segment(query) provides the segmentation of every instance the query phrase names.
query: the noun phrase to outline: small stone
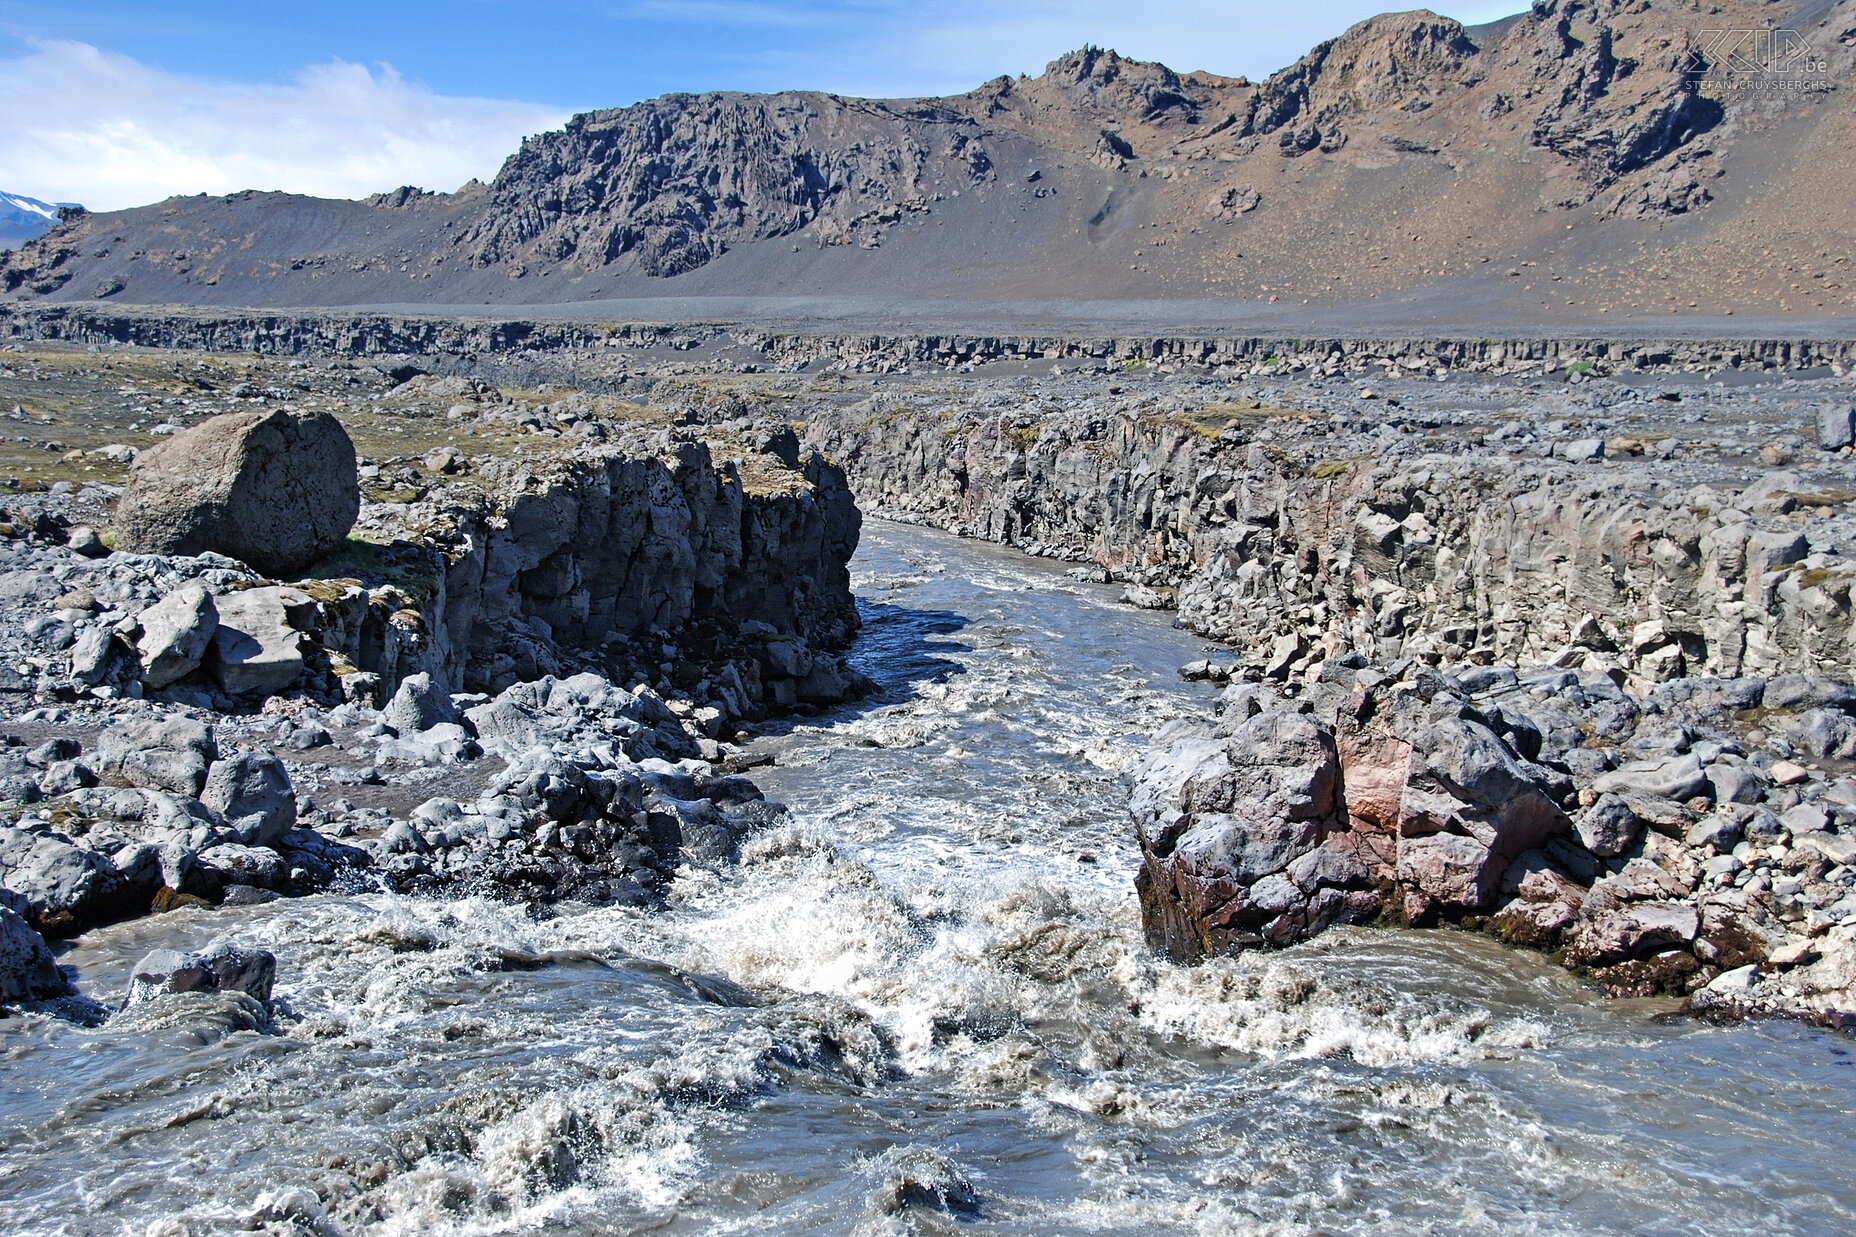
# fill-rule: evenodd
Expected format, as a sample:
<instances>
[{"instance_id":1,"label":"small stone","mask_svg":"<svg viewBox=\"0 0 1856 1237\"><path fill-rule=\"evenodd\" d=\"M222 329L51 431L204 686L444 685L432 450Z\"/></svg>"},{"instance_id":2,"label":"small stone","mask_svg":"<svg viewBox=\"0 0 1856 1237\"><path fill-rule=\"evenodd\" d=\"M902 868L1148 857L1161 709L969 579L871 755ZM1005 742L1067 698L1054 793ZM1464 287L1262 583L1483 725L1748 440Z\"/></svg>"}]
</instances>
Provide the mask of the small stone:
<instances>
[{"instance_id":1,"label":"small stone","mask_svg":"<svg viewBox=\"0 0 1856 1237\"><path fill-rule=\"evenodd\" d=\"M1821 405L1816 414L1816 435L1819 447L1824 450L1835 451L1856 443L1856 406L1840 403Z\"/></svg>"},{"instance_id":2,"label":"small stone","mask_svg":"<svg viewBox=\"0 0 1856 1237\"><path fill-rule=\"evenodd\" d=\"M95 528L87 525L78 525L71 529L67 537L67 545L75 552L88 558L100 558L108 555L111 551Z\"/></svg>"},{"instance_id":3,"label":"small stone","mask_svg":"<svg viewBox=\"0 0 1856 1237\"><path fill-rule=\"evenodd\" d=\"M1716 803L1757 804L1764 798L1764 789L1756 775L1748 767L1717 762L1706 767L1705 775L1714 792L1713 796Z\"/></svg>"},{"instance_id":4,"label":"small stone","mask_svg":"<svg viewBox=\"0 0 1856 1237\"><path fill-rule=\"evenodd\" d=\"M1759 976L1760 967L1756 964L1749 964L1722 973L1706 985L1707 991L1720 995L1736 996L1745 995L1751 992Z\"/></svg>"},{"instance_id":5,"label":"small stone","mask_svg":"<svg viewBox=\"0 0 1856 1237\"><path fill-rule=\"evenodd\" d=\"M1822 808L1812 804L1800 804L1788 809L1780 815L1780 820L1786 831L1795 837L1800 834L1823 831L1829 827L1829 816Z\"/></svg>"},{"instance_id":6,"label":"small stone","mask_svg":"<svg viewBox=\"0 0 1856 1237\"><path fill-rule=\"evenodd\" d=\"M1726 850L1736 844L1742 833L1741 827L1732 816L1723 814L1709 814L1690 827L1683 839L1687 845L1696 847L1713 846L1718 850Z\"/></svg>"},{"instance_id":7,"label":"small stone","mask_svg":"<svg viewBox=\"0 0 1856 1237\"><path fill-rule=\"evenodd\" d=\"M197 895L178 892L165 884L155 893L150 905L150 913L159 914L188 907L211 908L211 903Z\"/></svg>"},{"instance_id":8,"label":"small stone","mask_svg":"<svg viewBox=\"0 0 1856 1237\"><path fill-rule=\"evenodd\" d=\"M1587 438L1566 442L1556 447L1555 454L1571 463L1582 463L1593 462L1603 459L1605 451L1605 441L1601 438Z\"/></svg>"},{"instance_id":9,"label":"small stone","mask_svg":"<svg viewBox=\"0 0 1856 1237\"><path fill-rule=\"evenodd\" d=\"M1774 763L1769 772L1774 784L1781 786L1792 786L1807 780L1809 776L1808 770L1792 761L1782 760Z\"/></svg>"},{"instance_id":10,"label":"small stone","mask_svg":"<svg viewBox=\"0 0 1856 1237\"><path fill-rule=\"evenodd\" d=\"M57 762L74 759L80 754L81 748L77 741L67 736L60 736L49 739L28 751L25 757L28 764L34 767L43 769Z\"/></svg>"},{"instance_id":11,"label":"small stone","mask_svg":"<svg viewBox=\"0 0 1856 1237\"><path fill-rule=\"evenodd\" d=\"M1581 843L1595 855L1607 858L1617 856L1636 844L1644 836L1644 823L1621 796L1605 793L1575 821L1575 830Z\"/></svg>"},{"instance_id":12,"label":"small stone","mask_svg":"<svg viewBox=\"0 0 1856 1237\"><path fill-rule=\"evenodd\" d=\"M1801 938L1790 941L1770 951L1768 962L1778 969L1786 969L1797 966L1816 956L1818 952L1816 943L1810 939Z\"/></svg>"},{"instance_id":13,"label":"small stone","mask_svg":"<svg viewBox=\"0 0 1856 1237\"><path fill-rule=\"evenodd\" d=\"M1730 854L1715 855L1702 864L1704 874L1711 879L1733 876L1743 869L1744 865L1739 859Z\"/></svg>"},{"instance_id":14,"label":"small stone","mask_svg":"<svg viewBox=\"0 0 1856 1237\"><path fill-rule=\"evenodd\" d=\"M1833 864L1848 865L1856 864L1856 839L1827 832L1808 832L1795 836L1794 841L1800 848L1808 847L1817 851Z\"/></svg>"},{"instance_id":15,"label":"small stone","mask_svg":"<svg viewBox=\"0 0 1856 1237\"><path fill-rule=\"evenodd\" d=\"M459 715L448 693L434 683L430 674L422 672L403 679L393 698L382 712L382 722L403 737L410 736L444 723L457 723Z\"/></svg>"}]
</instances>

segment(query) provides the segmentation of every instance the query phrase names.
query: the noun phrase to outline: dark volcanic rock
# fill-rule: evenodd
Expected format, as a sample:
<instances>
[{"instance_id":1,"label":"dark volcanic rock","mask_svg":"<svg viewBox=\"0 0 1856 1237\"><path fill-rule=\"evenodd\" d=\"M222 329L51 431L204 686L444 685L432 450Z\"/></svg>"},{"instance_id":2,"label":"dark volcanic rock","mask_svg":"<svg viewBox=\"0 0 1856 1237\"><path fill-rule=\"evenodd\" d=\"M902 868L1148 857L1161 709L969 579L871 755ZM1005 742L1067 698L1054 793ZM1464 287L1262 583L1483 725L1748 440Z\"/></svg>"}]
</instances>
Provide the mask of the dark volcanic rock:
<instances>
[{"instance_id":1,"label":"dark volcanic rock","mask_svg":"<svg viewBox=\"0 0 1856 1237\"><path fill-rule=\"evenodd\" d=\"M221 941L194 955L171 950L157 950L145 956L135 967L125 1005L135 1005L162 995L189 992L239 991L259 1001L270 1000L276 969L276 958L268 951L247 948Z\"/></svg>"},{"instance_id":2,"label":"dark volcanic rock","mask_svg":"<svg viewBox=\"0 0 1856 1237\"><path fill-rule=\"evenodd\" d=\"M1340 764L1331 735L1307 716L1280 709L1250 718L1227 739L1184 740L1146 768L1133 804L1147 858L1139 883L1149 934L1178 958L1220 952L1237 944L1294 938L1298 932L1303 899L1287 878L1277 875L1319 844L1339 824Z\"/></svg>"},{"instance_id":3,"label":"dark volcanic rock","mask_svg":"<svg viewBox=\"0 0 1856 1237\"><path fill-rule=\"evenodd\" d=\"M71 989L44 940L22 917L4 904L0 904L0 1002L47 1000L70 995Z\"/></svg>"},{"instance_id":4,"label":"dark volcanic rock","mask_svg":"<svg viewBox=\"0 0 1856 1237\"><path fill-rule=\"evenodd\" d=\"M354 448L345 430L333 415L275 412L230 414L214 418L138 456L116 518L123 547L145 553L192 554L213 551L237 558L268 574L283 575L300 570L340 545L359 513L360 501Z\"/></svg>"},{"instance_id":5,"label":"dark volcanic rock","mask_svg":"<svg viewBox=\"0 0 1856 1237\"><path fill-rule=\"evenodd\" d=\"M1252 945L1292 943L1338 922L1359 922L1387 914L1422 923L1441 913L1458 916L1490 909L1511 862L1568 830L1568 821L1550 793L1561 789L1553 772L1524 759L1447 689L1423 683L1384 686L1337 708L1337 690L1312 715L1281 708L1223 728L1219 736L1179 738L1144 765L1131 805L1145 856L1138 882L1149 939L1181 959Z\"/></svg>"}]
</instances>

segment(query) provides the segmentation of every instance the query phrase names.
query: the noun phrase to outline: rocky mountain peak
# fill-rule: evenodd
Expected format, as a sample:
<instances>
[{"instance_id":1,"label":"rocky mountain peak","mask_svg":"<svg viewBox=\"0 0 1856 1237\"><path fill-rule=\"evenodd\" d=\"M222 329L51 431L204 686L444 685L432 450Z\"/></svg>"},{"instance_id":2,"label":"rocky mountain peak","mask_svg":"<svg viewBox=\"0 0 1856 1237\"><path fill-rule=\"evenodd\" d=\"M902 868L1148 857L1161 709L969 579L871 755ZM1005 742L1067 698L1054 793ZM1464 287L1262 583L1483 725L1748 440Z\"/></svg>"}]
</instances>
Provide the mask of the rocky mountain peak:
<instances>
[{"instance_id":1,"label":"rocky mountain peak","mask_svg":"<svg viewBox=\"0 0 1856 1237\"><path fill-rule=\"evenodd\" d=\"M1149 122L1168 112L1194 118L1205 100L1188 89L1178 74L1163 64L1124 58L1112 49L1089 45L1052 61L1033 86L1034 94L1055 93L1072 106L1112 113L1116 117Z\"/></svg>"},{"instance_id":2,"label":"rocky mountain peak","mask_svg":"<svg viewBox=\"0 0 1856 1237\"><path fill-rule=\"evenodd\" d=\"M1726 0L1703 16L1672 0L1547 0L1491 26L1468 28L1428 10L1380 15L1356 25L1260 83L1135 60L1092 44L1055 59L1038 78L1002 78L947 99L865 100L813 92L676 94L578 116L560 130L528 138L489 185L436 196L399 189L356 204L272 195L190 198L66 223L0 262L0 295L228 304L536 303L667 295L1081 299L1221 299L1357 306L1394 292L1465 304L1446 282L1474 278L1479 297L1516 298L1533 310L1665 312L1626 271L1680 243L1684 304L1750 286L1743 272L1798 254L1837 255L1856 243L1856 208L1841 204L1856 142L1833 86L1856 62L1856 0L1823 0L1780 18L1764 0ZM1746 64L1721 63L1703 28L1755 29L1788 21L1822 67L1822 82L1774 92ZM1856 310L1845 283L1819 264L1761 275L1762 297ZM1763 238L1734 256L1707 239L1724 235ZM1584 294L1547 286L1589 275Z\"/></svg>"}]
</instances>

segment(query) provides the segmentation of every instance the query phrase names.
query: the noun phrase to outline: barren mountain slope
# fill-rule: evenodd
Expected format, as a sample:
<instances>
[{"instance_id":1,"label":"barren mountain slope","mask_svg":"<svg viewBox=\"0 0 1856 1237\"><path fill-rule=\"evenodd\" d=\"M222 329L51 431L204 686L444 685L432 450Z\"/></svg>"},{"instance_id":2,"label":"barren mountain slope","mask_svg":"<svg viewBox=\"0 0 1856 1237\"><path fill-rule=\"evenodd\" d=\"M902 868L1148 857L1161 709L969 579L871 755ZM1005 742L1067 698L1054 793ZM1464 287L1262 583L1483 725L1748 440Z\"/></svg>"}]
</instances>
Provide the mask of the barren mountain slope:
<instances>
[{"instance_id":1,"label":"barren mountain slope","mask_svg":"<svg viewBox=\"0 0 1856 1237\"><path fill-rule=\"evenodd\" d=\"M577 117L562 131L529 138L491 183L440 195L404 189L359 203L260 193L191 198L74 220L0 262L0 289L11 298L223 305L534 304L641 297L786 296L987 301L1210 300L1326 310L1374 304L1419 318L1445 312L1525 323L1732 312L1815 321L1853 315L1849 255L1856 250L1856 196L1849 193L1856 128L1846 87L1856 51L1856 0L1809 0L1801 7L1729 0L1704 13L1674 0L1544 0L1520 16L1472 30L1424 11L1367 20L1262 83L1166 69L1090 47L1054 61L1040 78L1000 79L951 99L867 101L814 93L674 95ZM1774 43L1769 26L1797 32Z\"/></svg>"}]
</instances>

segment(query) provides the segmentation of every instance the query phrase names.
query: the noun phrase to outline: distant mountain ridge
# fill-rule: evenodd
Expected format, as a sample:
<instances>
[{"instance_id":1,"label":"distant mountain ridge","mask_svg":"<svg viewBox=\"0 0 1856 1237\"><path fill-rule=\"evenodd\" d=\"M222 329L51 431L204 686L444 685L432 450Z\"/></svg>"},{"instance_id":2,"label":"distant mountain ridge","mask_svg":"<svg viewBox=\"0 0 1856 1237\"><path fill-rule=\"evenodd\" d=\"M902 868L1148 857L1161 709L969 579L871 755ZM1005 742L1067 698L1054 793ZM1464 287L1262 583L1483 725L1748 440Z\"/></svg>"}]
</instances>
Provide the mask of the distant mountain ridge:
<instances>
[{"instance_id":1,"label":"distant mountain ridge","mask_svg":"<svg viewBox=\"0 0 1856 1237\"><path fill-rule=\"evenodd\" d=\"M0 295L15 299L258 306L545 304L642 297L903 297L975 301L1220 300L1298 308L1388 303L1522 320L1745 310L1826 318L1856 316L1848 259L1856 249L1856 128L1846 91L1856 51L1856 0L1807 0L1787 14L1784 4L1728 0L1702 15L1684 0L1541 0L1521 15L1474 29L1423 10L1361 22L1264 81L1176 71L1090 46L1055 60L1040 77L1001 78L947 99L864 100L814 92L677 94L576 117L561 130L528 138L492 181L442 195L407 187L358 202L250 192L77 217L0 261ZM1779 23L1796 32L1810 63L1749 64L1744 38Z\"/></svg>"},{"instance_id":2,"label":"distant mountain ridge","mask_svg":"<svg viewBox=\"0 0 1856 1237\"><path fill-rule=\"evenodd\" d=\"M0 249L15 249L48 231L59 222L60 207L75 207L70 203L47 203L26 196L0 191Z\"/></svg>"}]
</instances>

